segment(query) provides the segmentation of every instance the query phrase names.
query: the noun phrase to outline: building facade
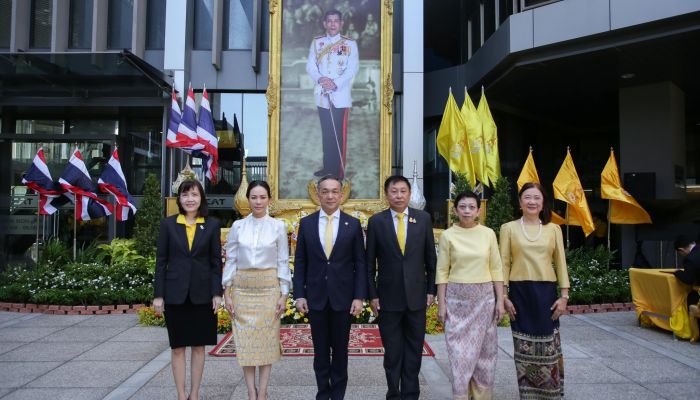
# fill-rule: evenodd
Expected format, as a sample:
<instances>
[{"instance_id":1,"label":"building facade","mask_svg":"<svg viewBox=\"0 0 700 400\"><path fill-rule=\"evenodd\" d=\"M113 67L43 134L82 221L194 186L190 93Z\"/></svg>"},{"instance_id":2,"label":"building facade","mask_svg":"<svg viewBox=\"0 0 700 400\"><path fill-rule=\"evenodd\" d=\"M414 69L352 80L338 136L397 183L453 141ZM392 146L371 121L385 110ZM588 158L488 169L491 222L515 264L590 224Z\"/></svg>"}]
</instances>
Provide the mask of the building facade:
<instances>
[{"instance_id":1,"label":"building facade","mask_svg":"<svg viewBox=\"0 0 700 400\"><path fill-rule=\"evenodd\" d=\"M700 0L550 0L393 0L393 82L394 92L392 171L412 176L414 164L437 228L446 225L447 167L435 150L435 138L449 87L461 103L465 85L476 102L483 85L499 129L499 147L503 172L513 183L531 145L544 184L551 183L569 145L594 212L604 216L606 204L599 199L599 176L611 147L615 148L626 185L654 216L654 227L613 227L613 246L622 249L622 265L632 264L635 240L644 240L645 253L653 264L672 262L668 242L678 230L696 229L700 206L694 189L700 164L700 84L697 46L700 42ZM219 184L206 188L214 214L230 224L236 217L232 198L239 184L242 158L248 159L249 179L265 178L268 134L266 97L269 53L269 1L261 0L0 0L0 222L0 267L26 260L38 233L73 240L72 209L63 207L56 216L36 218L36 201L19 182L41 144L55 180L77 144L92 175L98 176L113 147L118 146L129 189L139 199L147 174L159 176L164 197L187 158L163 145L172 88L184 93L190 81L198 97L205 86L209 93L217 130L234 138L220 149ZM314 7L361 8L367 1L285 0L279 3L290 12L289 26L314 16ZM76 235L82 243L129 234L132 225L105 219L80 224ZM583 243L576 228L572 228L572 241ZM233 133L234 120L239 124L241 135Z\"/></svg>"}]
</instances>

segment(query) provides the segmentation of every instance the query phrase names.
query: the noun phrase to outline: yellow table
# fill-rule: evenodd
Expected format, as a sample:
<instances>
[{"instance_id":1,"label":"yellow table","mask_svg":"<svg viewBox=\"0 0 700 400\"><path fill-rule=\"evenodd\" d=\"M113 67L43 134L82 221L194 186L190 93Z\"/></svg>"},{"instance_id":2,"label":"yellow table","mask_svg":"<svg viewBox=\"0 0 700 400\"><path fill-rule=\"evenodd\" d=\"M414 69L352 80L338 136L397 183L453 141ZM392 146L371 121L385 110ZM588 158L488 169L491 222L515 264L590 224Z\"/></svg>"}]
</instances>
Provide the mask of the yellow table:
<instances>
[{"instance_id":1,"label":"yellow table","mask_svg":"<svg viewBox=\"0 0 700 400\"><path fill-rule=\"evenodd\" d=\"M638 318L643 325L654 325L663 329L673 332L676 337L687 339L691 336L686 298L691 288L677 279L673 274L674 269L647 269L629 268L632 299L635 305Z\"/></svg>"}]
</instances>

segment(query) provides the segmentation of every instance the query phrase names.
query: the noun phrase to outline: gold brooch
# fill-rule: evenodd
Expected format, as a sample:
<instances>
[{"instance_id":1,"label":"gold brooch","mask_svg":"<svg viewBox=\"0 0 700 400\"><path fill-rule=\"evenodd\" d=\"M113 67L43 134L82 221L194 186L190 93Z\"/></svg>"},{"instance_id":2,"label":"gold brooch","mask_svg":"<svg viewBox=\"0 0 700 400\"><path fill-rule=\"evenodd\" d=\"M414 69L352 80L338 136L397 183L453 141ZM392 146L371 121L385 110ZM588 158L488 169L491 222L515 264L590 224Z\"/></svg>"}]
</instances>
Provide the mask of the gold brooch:
<instances>
[{"instance_id":1,"label":"gold brooch","mask_svg":"<svg viewBox=\"0 0 700 400\"><path fill-rule=\"evenodd\" d=\"M409 218L409 222L412 223L416 223L416 220L413 218Z\"/></svg>"}]
</instances>

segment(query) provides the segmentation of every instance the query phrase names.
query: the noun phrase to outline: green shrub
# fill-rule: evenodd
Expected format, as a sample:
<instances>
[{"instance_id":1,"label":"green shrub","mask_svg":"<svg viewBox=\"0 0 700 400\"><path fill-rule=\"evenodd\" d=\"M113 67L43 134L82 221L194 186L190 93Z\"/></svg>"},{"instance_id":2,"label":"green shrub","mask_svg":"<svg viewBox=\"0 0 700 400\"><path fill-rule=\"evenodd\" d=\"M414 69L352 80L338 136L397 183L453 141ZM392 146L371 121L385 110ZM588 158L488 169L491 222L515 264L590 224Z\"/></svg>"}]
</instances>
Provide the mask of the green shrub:
<instances>
[{"instance_id":1,"label":"green shrub","mask_svg":"<svg viewBox=\"0 0 700 400\"><path fill-rule=\"evenodd\" d=\"M0 285L0 301L27 302L42 304L81 305L104 305L146 303L152 299L152 283L153 275L150 271L150 266L148 260L142 259L137 261L123 262L110 266L98 263L70 263L58 268L54 266L50 268L46 267L29 270L14 268L3 274L2 280L4 284Z\"/></svg>"},{"instance_id":2,"label":"green shrub","mask_svg":"<svg viewBox=\"0 0 700 400\"><path fill-rule=\"evenodd\" d=\"M513 206L510 199L510 183L506 177L499 177L494 186L494 192L487 203L486 216L486 225L493 230L498 237L501 225L514 219L514 213Z\"/></svg>"},{"instance_id":3,"label":"green shrub","mask_svg":"<svg viewBox=\"0 0 700 400\"><path fill-rule=\"evenodd\" d=\"M140 207L135 216L135 224L133 237L137 253L145 257L155 257L157 240L159 232L160 222L163 216L163 200L161 194L160 182L155 175L149 173L144 184L144 196Z\"/></svg>"},{"instance_id":4,"label":"green shrub","mask_svg":"<svg viewBox=\"0 0 700 400\"><path fill-rule=\"evenodd\" d=\"M567 251L566 255L571 287L569 304L594 304L631 301L631 295L629 283L629 272L625 270L616 270L608 268L615 253L610 251L605 247L601 245L595 248L579 248Z\"/></svg>"},{"instance_id":5,"label":"green shrub","mask_svg":"<svg viewBox=\"0 0 700 400\"><path fill-rule=\"evenodd\" d=\"M127 263L138 262L146 259L137 252L134 240L132 239L117 239L112 240L111 244L102 244L98 246L100 251L96 258L100 261L111 265Z\"/></svg>"},{"instance_id":6,"label":"green shrub","mask_svg":"<svg viewBox=\"0 0 700 400\"><path fill-rule=\"evenodd\" d=\"M96 241L92 241L90 244L86 245L84 244L81 248L77 249L77 253L74 262L81 263L88 263L93 262L97 260L100 252Z\"/></svg>"},{"instance_id":7,"label":"green shrub","mask_svg":"<svg viewBox=\"0 0 700 400\"><path fill-rule=\"evenodd\" d=\"M38 265L40 267L46 267L51 268L56 267L60 267L71 261L72 258L68 246L58 238L55 237L48 240L42 247L39 258Z\"/></svg>"}]
</instances>

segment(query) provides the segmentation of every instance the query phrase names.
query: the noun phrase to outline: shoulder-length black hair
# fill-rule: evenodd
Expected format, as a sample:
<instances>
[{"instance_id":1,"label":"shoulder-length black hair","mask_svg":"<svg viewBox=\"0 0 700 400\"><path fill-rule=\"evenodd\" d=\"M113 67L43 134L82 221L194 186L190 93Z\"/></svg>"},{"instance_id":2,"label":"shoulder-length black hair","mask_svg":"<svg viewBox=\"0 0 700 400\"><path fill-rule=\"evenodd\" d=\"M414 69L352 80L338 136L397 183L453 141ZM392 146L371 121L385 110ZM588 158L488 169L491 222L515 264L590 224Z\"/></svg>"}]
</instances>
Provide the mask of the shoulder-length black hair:
<instances>
[{"instance_id":1,"label":"shoulder-length black hair","mask_svg":"<svg viewBox=\"0 0 700 400\"><path fill-rule=\"evenodd\" d=\"M208 217L208 204L205 193L203 187L199 181L194 179L183 181L179 186L176 200L178 207L179 213L184 215L187 213L182 206L180 201L180 197L182 193L192 190L193 188L197 188L200 194L201 200L197 215L199 217Z\"/></svg>"},{"instance_id":2,"label":"shoulder-length black hair","mask_svg":"<svg viewBox=\"0 0 700 400\"><path fill-rule=\"evenodd\" d=\"M533 182L529 182L524 184L520 190L518 196L520 200L524 192L529 189L533 188L537 189L541 193L543 200L543 207L539 214L539 217L543 225L545 225L551 222L551 213L552 215L551 204L548 195L544 188L541 184Z\"/></svg>"}]
</instances>

